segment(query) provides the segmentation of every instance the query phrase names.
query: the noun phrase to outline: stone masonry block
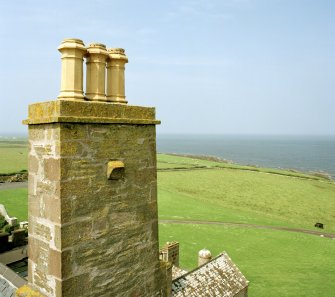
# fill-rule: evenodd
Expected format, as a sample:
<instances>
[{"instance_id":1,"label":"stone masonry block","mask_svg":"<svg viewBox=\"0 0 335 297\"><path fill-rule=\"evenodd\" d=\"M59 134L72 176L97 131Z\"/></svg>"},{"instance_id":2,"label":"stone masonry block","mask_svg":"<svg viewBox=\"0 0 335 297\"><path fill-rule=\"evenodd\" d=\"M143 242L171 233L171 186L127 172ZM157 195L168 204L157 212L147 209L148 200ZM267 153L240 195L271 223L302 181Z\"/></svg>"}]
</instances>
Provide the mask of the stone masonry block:
<instances>
[{"instance_id":1,"label":"stone masonry block","mask_svg":"<svg viewBox=\"0 0 335 297\"><path fill-rule=\"evenodd\" d=\"M88 137L87 125L85 125L80 129L75 128L75 124L68 123L64 123L62 126L62 128L60 131L60 137L62 141L77 140L86 140Z\"/></svg>"},{"instance_id":2,"label":"stone masonry block","mask_svg":"<svg viewBox=\"0 0 335 297\"><path fill-rule=\"evenodd\" d=\"M90 278L89 273L84 273L67 279L62 282L62 291L63 295L68 296L99 296L92 294L92 289L90 285Z\"/></svg>"},{"instance_id":3,"label":"stone masonry block","mask_svg":"<svg viewBox=\"0 0 335 297\"><path fill-rule=\"evenodd\" d=\"M66 248L74 246L80 244L84 244L92 240L92 221L90 218L72 223L69 223L61 227L61 235L62 239L61 242L62 248Z\"/></svg>"},{"instance_id":4,"label":"stone masonry block","mask_svg":"<svg viewBox=\"0 0 335 297\"><path fill-rule=\"evenodd\" d=\"M33 174L37 174L38 173L39 165L40 164L38 159L34 156L30 156L28 159L28 169L30 174L35 173Z\"/></svg>"},{"instance_id":5,"label":"stone masonry block","mask_svg":"<svg viewBox=\"0 0 335 297\"><path fill-rule=\"evenodd\" d=\"M44 161L44 170L45 178L51 181L59 181L60 179L60 164L59 166L60 161L59 159L51 158L46 158Z\"/></svg>"},{"instance_id":6,"label":"stone masonry block","mask_svg":"<svg viewBox=\"0 0 335 297\"><path fill-rule=\"evenodd\" d=\"M48 263L48 274L60 279L62 276L62 253L59 251L49 248Z\"/></svg>"},{"instance_id":7,"label":"stone masonry block","mask_svg":"<svg viewBox=\"0 0 335 297\"><path fill-rule=\"evenodd\" d=\"M45 195L44 197L43 195L44 211L44 218L54 223L60 223L61 221L61 202L59 198L56 197L58 196L49 196Z\"/></svg>"}]
</instances>

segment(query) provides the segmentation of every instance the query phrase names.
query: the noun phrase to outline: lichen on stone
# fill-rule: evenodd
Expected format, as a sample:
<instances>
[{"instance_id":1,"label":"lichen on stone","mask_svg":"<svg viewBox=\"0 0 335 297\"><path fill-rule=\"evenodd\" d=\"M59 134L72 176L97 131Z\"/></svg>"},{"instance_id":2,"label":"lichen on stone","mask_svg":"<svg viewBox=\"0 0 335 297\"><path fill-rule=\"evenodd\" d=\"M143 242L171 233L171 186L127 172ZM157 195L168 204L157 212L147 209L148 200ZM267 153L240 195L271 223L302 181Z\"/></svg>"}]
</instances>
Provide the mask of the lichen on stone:
<instances>
[{"instance_id":1,"label":"lichen on stone","mask_svg":"<svg viewBox=\"0 0 335 297\"><path fill-rule=\"evenodd\" d=\"M29 286L25 285L17 289L16 294L17 297L45 297L45 296L36 291L32 290Z\"/></svg>"}]
</instances>

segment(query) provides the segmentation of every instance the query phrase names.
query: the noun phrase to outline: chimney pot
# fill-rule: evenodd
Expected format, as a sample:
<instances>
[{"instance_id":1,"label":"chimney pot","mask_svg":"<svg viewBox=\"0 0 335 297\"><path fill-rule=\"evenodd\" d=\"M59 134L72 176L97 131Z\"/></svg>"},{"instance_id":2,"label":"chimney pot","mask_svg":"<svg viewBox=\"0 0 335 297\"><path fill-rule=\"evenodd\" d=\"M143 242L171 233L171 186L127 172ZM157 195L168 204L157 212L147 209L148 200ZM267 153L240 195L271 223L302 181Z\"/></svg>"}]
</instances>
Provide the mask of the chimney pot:
<instances>
[{"instance_id":1,"label":"chimney pot","mask_svg":"<svg viewBox=\"0 0 335 297\"><path fill-rule=\"evenodd\" d=\"M62 55L61 88L60 93L58 97L60 99L84 99L83 90L83 58L86 53L86 49L84 44L82 40L74 38L69 38L63 40L61 44L58 48Z\"/></svg>"},{"instance_id":2,"label":"chimney pot","mask_svg":"<svg viewBox=\"0 0 335 297\"><path fill-rule=\"evenodd\" d=\"M107 101L116 103L127 104L125 93L125 64L129 61L125 54L125 50L121 48L109 48L108 51L109 58L107 61Z\"/></svg>"},{"instance_id":3,"label":"chimney pot","mask_svg":"<svg viewBox=\"0 0 335 297\"><path fill-rule=\"evenodd\" d=\"M106 101L105 86L105 81L106 61L108 54L105 45L100 43L91 43L87 49L86 62L87 66L86 73L86 99L90 100L99 101Z\"/></svg>"},{"instance_id":4,"label":"chimney pot","mask_svg":"<svg viewBox=\"0 0 335 297\"><path fill-rule=\"evenodd\" d=\"M212 255L210 251L206 249L203 249L199 251L198 256L198 266L200 266L205 264L211 260L212 259Z\"/></svg>"}]
</instances>

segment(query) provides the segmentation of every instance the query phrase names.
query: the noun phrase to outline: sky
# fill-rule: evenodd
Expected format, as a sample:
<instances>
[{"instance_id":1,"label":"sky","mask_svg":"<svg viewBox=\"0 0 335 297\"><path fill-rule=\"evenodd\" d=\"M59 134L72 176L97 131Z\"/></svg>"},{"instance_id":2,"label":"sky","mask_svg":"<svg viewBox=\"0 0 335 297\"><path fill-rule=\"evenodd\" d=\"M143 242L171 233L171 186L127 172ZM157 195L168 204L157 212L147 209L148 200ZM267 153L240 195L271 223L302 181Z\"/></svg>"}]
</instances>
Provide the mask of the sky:
<instances>
[{"instance_id":1,"label":"sky","mask_svg":"<svg viewBox=\"0 0 335 297\"><path fill-rule=\"evenodd\" d=\"M149 1L121 0L53 0L0 0L0 135L6 133L26 133L27 127L20 123L26 118L29 104L56 99L60 90L60 78L61 62L57 48L63 39L71 37L82 39L86 45L92 42L99 42L111 47L124 47L130 62L126 66L126 95L130 105L155 106L157 118L163 122L157 129L159 134L175 133L186 134L313 134L335 135L335 0L153 0Z\"/></svg>"}]
</instances>

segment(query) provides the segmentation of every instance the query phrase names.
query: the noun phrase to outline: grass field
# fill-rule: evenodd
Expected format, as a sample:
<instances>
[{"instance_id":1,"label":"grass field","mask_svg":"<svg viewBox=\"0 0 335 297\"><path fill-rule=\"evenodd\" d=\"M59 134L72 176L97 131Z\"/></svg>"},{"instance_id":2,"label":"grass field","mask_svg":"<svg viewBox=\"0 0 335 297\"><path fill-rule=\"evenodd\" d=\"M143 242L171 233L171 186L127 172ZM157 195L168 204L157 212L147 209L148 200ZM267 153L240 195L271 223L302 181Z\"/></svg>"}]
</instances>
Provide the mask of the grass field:
<instances>
[{"instance_id":1,"label":"grass field","mask_svg":"<svg viewBox=\"0 0 335 297\"><path fill-rule=\"evenodd\" d=\"M327 232L335 233L335 183L312 175L295 172L222 163L165 155L158 155L158 198L160 219L201 220L248 223L275 226L284 226L314 229L314 223L318 221L325 223ZM330 297L335 290L334 276L335 272L335 240L310 235L273 230L263 230L241 227L204 225L160 224L160 243L176 240L181 244L181 266L190 269L196 266L197 252L204 247L210 249L215 256L225 249L250 281L250 296L266 297L287 296ZM202 166L208 167L201 169L194 168Z\"/></svg>"},{"instance_id":2,"label":"grass field","mask_svg":"<svg viewBox=\"0 0 335 297\"><path fill-rule=\"evenodd\" d=\"M22 170L27 170L27 141L21 140L23 141L0 141L0 174L5 173L13 173L18 172Z\"/></svg>"},{"instance_id":3,"label":"grass field","mask_svg":"<svg viewBox=\"0 0 335 297\"><path fill-rule=\"evenodd\" d=\"M158 182L160 210L160 219L189 219L214 220L269 225L298 227L313 229L316 222L325 223L327 232L335 232L335 183L324 179L314 179L306 175L302 176L289 172L289 176L285 175L285 171L276 170L275 174L264 169L257 171L213 167L213 162L184 158L159 155L158 169L161 165L168 157L177 168L181 168L182 164L187 163L185 169L190 168L190 162L196 162L196 166L207 164L208 169L165 171L158 171Z\"/></svg>"},{"instance_id":4,"label":"grass field","mask_svg":"<svg viewBox=\"0 0 335 297\"><path fill-rule=\"evenodd\" d=\"M225 163L158 154L158 198L160 219L177 219L234 222L275 226L284 226L311 229L316 221L325 223L327 233L335 233L335 186L334 181L303 173ZM160 224L160 244L174 240L180 241L181 251L181 267L190 269L196 266L197 252L204 247L210 249L214 256L225 249L250 282L250 296L266 297L287 296L325 297L333 296L335 291L335 240L312 235L273 230L264 230L245 227L205 225ZM21 221L27 218L27 189L0 190L0 203L5 204L10 215L17 216ZM5 160L7 170L13 171L12 163L8 156ZM0 159L0 173L4 169ZM17 166L22 170L25 166Z\"/></svg>"},{"instance_id":5,"label":"grass field","mask_svg":"<svg viewBox=\"0 0 335 297\"><path fill-rule=\"evenodd\" d=\"M305 173L294 170L288 170L271 168L267 168L247 165L243 165L232 163L225 161L217 162L219 161L214 161L206 160L207 156L199 156L199 158L186 157L182 156L165 154L157 154L158 164L158 169L164 170L170 168L185 168L200 167L219 168L234 169L238 169L242 171L246 171L259 172L270 173L278 175L297 177L312 179L317 180L324 180L327 175L323 176L318 173ZM211 157L208 158L211 159Z\"/></svg>"},{"instance_id":6,"label":"grass field","mask_svg":"<svg viewBox=\"0 0 335 297\"><path fill-rule=\"evenodd\" d=\"M28 192L26 188L25 188L20 189L0 190L0 204L6 205L5 206L7 211L10 216L14 216L18 218L19 221L27 221L28 217L28 203L27 198Z\"/></svg>"},{"instance_id":7,"label":"grass field","mask_svg":"<svg viewBox=\"0 0 335 297\"><path fill-rule=\"evenodd\" d=\"M250 282L249 296L266 297L327 297L334 296L335 284L334 280L335 270L334 262L335 258L335 240L310 235L269 230L260 230L245 228L218 226L190 225L174 225L160 224L160 239L161 243L168 241L176 240L180 242L180 265L186 268L196 267L197 253L202 248L208 248L215 255L225 250Z\"/></svg>"}]
</instances>

